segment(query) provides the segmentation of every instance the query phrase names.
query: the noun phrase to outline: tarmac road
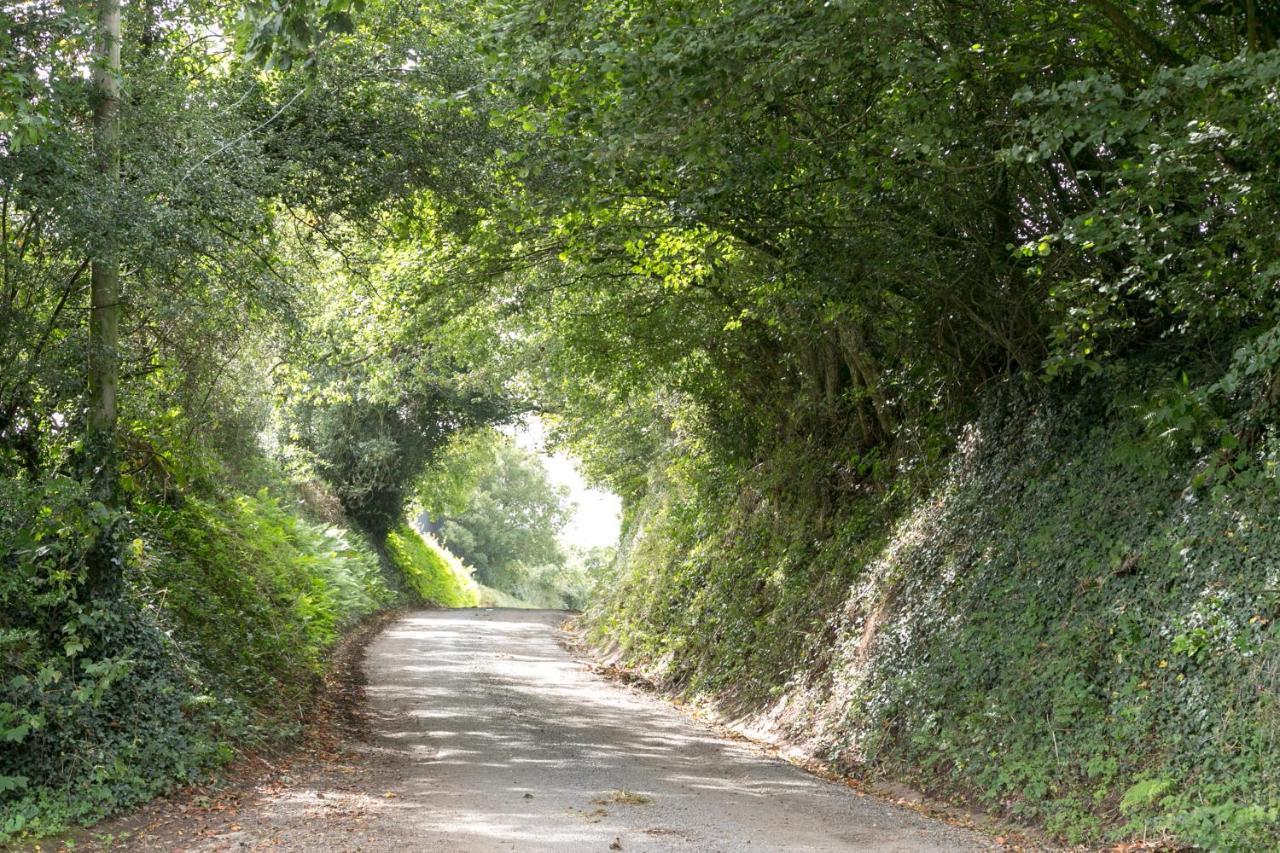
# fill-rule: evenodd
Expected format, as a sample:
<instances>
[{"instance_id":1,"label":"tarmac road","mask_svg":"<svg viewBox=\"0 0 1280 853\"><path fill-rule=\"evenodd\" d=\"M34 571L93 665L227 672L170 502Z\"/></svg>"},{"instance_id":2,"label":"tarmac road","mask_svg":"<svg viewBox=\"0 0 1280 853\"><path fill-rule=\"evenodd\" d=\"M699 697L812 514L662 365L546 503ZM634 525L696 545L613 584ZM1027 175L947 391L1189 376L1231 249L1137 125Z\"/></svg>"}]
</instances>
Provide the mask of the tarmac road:
<instances>
[{"instance_id":1,"label":"tarmac road","mask_svg":"<svg viewBox=\"0 0 1280 853\"><path fill-rule=\"evenodd\" d=\"M417 611L393 623L368 646L365 662L371 734L348 764L316 768L309 777L247 799L227 825L164 847L195 850L420 851L557 851L754 851L952 851L993 849L993 841L812 776L745 743L722 738L658 698L599 677L556 642L561 612L495 609Z\"/></svg>"}]
</instances>

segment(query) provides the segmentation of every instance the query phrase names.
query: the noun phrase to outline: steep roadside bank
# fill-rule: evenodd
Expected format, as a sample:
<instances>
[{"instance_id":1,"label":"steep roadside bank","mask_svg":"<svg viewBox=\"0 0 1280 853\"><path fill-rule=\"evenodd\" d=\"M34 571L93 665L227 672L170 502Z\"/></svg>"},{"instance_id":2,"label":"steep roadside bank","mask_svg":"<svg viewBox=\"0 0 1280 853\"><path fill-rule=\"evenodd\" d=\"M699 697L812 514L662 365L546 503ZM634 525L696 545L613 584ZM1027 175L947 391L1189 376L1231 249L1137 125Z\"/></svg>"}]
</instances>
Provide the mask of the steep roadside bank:
<instances>
[{"instance_id":1,"label":"steep roadside bank","mask_svg":"<svg viewBox=\"0 0 1280 853\"><path fill-rule=\"evenodd\" d=\"M311 519L282 483L278 493L241 494L211 482L163 501L141 495L111 523L130 539L126 576L116 592L87 600L79 583L101 509L70 482L63 494L6 482L0 490L0 515L14 523L0 526L0 552L6 555L5 571L0 571L0 831L0 845L53 835L109 817L198 781L242 755L266 755L297 737L305 726L334 645L364 618L398 604L415 606L472 604L478 599L467 571L411 531L380 548L352 529Z\"/></svg>"},{"instance_id":2,"label":"steep roadside bank","mask_svg":"<svg viewBox=\"0 0 1280 853\"><path fill-rule=\"evenodd\" d=\"M54 838L25 844L13 849L31 851L53 848L101 850L132 850L147 837L167 837L173 847L196 842L219 820L234 820L246 798L263 791L278 790L295 777L348 758L347 743L367 737L366 678L362 664L368 645L405 613L402 609L387 609L371 615L349 630L330 652L323 681L305 712L305 723L297 737L269 744L262 748L242 754L232 763L217 770L206 780L154 800L133 811Z\"/></svg>"},{"instance_id":3,"label":"steep roadside bank","mask_svg":"<svg viewBox=\"0 0 1280 853\"><path fill-rule=\"evenodd\" d=\"M978 805L1008 819L1038 824L1063 841L1092 843L1170 837L1216 849L1263 849L1278 843L1277 680L1280 639L1275 628L1280 495L1274 468L1206 477L1189 452L1163 449L1140 436L1122 401L1095 396L1055 402L1009 397L966 431L946 473L927 494L883 523L857 500L825 517L785 492L789 480L742 482L711 495L672 475L634 513L626 560L615 592L589 615L590 639L685 700L710 703L753 735L802 745L804 753L868 778L898 779L933 795Z\"/></svg>"}]
</instances>

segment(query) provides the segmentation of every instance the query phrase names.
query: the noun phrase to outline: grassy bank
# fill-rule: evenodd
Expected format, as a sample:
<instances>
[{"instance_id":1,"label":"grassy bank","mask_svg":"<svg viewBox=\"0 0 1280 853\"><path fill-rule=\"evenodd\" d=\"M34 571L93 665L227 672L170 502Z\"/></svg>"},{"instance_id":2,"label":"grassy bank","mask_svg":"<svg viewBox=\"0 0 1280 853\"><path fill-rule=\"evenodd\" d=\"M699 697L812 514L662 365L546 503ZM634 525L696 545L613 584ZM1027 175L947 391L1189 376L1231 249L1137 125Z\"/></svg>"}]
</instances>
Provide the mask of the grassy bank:
<instances>
[{"instance_id":1,"label":"grassy bank","mask_svg":"<svg viewBox=\"0 0 1280 853\"><path fill-rule=\"evenodd\" d=\"M445 607L474 607L480 604L479 588L471 576L471 571L454 555L444 548L430 535L422 535L405 523L389 534L386 541L387 552L395 566L407 582L410 589L422 602Z\"/></svg>"}]
</instances>

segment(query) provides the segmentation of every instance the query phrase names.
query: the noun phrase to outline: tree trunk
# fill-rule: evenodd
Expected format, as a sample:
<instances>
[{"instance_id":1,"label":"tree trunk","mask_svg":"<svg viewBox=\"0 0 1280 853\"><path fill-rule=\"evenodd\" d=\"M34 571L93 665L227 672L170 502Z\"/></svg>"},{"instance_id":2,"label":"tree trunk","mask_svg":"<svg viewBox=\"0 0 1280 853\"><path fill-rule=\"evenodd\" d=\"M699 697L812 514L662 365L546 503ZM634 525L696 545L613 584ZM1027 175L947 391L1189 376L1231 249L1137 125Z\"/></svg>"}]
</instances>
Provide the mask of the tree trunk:
<instances>
[{"instance_id":1,"label":"tree trunk","mask_svg":"<svg viewBox=\"0 0 1280 853\"><path fill-rule=\"evenodd\" d=\"M845 319L837 322L838 338L851 372L859 376L869 398L877 423L882 441L891 441L895 428L894 414L881 385L883 378L879 367L866 341L860 326L856 320Z\"/></svg>"},{"instance_id":2,"label":"tree trunk","mask_svg":"<svg viewBox=\"0 0 1280 853\"><path fill-rule=\"evenodd\" d=\"M829 415L835 414L838 410L842 391L841 361L837 347L830 334L825 333L821 346L821 359L823 367L823 396L826 410Z\"/></svg>"},{"instance_id":3,"label":"tree trunk","mask_svg":"<svg viewBox=\"0 0 1280 853\"><path fill-rule=\"evenodd\" d=\"M93 497L110 506L117 498L117 390L119 375L119 332L120 298L119 265L113 224L120 177L120 112L121 0L99 0L92 73L94 146L107 224L93 249L90 274L90 308L87 365L88 403L85 457ZM103 531L90 559L89 590L96 593L116 585L119 573L111 529Z\"/></svg>"}]
</instances>

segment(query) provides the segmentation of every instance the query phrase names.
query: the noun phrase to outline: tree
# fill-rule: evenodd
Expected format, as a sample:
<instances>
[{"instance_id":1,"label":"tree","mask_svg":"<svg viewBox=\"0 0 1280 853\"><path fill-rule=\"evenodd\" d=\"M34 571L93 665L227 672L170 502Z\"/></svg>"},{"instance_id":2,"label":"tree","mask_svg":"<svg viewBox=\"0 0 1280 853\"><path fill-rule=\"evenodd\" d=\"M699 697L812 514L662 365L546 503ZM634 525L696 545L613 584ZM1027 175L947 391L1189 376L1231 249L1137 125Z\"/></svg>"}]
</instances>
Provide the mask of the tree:
<instances>
[{"instance_id":1,"label":"tree","mask_svg":"<svg viewBox=\"0 0 1280 853\"><path fill-rule=\"evenodd\" d=\"M406 502L414 481L453 435L463 430L507 418L511 412L507 404L498 397L476 397L474 392L456 383L456 375L414 373L398 393L390 397L355 395L344 401L320 404L302 402L293 408L292 427L297 442L311 454L319 474L336 493L348 518L378 542L403 520Z\"/></svg>"},{"instance_id":2,"label":"tree","mask_svg":"<svg viewBox=\"0 0 1280 853\"><path fill-rule=\"evenodd\" d=\"M542 459L499 432L490 431L472 434L453 444L429 471L417 487L418 498L426 512L426 525L455 553L475 569L479 579L487 585L519 596L531 570L541 567L563 567L567 559L557 539L572 512L566 489L552 483Z\"/></svg>"},{"instance_id":3,"label":"tree","mask_svg":"<svg viewBox=\"0 0 1280 853\"><path fill-rule=\"evenodd\" d=\"M116 212L120 174L120 136L121 10L119 0L99 0L92 69L94 144L105 226L92 250L87 375L88 405L85 459L92 484L91 495L111 508L116 504L118 469L116 446L121 300L118 259L113 243L118 238L112 225ZM120 558L114 541L115 527L107 525L92 553L86 587L91 595L100 595L118 585Z\"/></svg>"}]
</instances>

